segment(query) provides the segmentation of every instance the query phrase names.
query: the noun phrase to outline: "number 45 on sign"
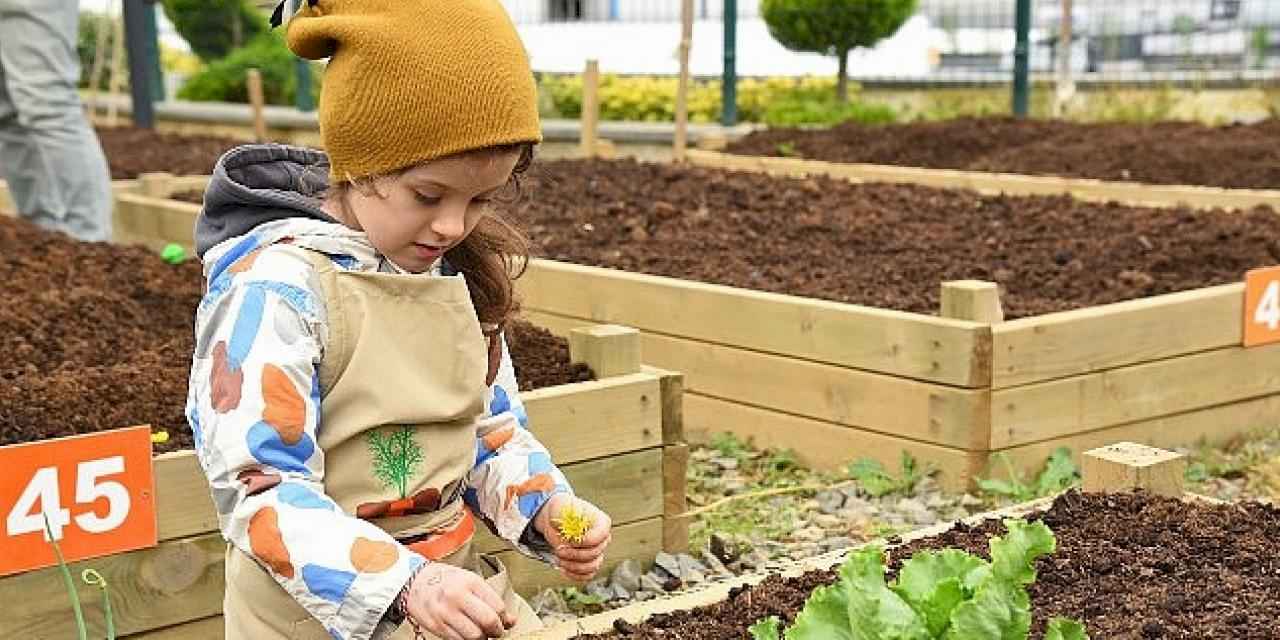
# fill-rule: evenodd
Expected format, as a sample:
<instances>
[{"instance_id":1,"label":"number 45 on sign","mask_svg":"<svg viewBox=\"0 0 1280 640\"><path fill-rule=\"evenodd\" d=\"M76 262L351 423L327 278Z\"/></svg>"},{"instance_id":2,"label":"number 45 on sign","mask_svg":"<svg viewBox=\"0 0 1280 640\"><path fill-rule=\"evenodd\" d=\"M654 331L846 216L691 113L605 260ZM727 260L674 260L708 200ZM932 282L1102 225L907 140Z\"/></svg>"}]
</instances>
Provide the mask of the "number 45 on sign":
<instances>
[{"instance_id":1,"label":"number 45 on sign","mask_svg":"<svg viewBox=\"0 0 1280 640\"><path fill-rule=\"evenodd\" d=\"M153 546L157 543L157 524L153 493L150 428L144 426L0 448L0 511L4 516L0 539L0 576L54 565L56 561L49 535L59 544L68 562Z\"/></svg>"},{"instance_id":2,"label":"number 45 on sign","mask_svg":"<svg viewBox=\"0 0 1280 640\"><path fill-rule=\"evenodd\" d=\"M1243 345L1249 347L1262 345L1280 341L1280 266L1251 270L1246 274Z\"/></svg>"}]
</instances>

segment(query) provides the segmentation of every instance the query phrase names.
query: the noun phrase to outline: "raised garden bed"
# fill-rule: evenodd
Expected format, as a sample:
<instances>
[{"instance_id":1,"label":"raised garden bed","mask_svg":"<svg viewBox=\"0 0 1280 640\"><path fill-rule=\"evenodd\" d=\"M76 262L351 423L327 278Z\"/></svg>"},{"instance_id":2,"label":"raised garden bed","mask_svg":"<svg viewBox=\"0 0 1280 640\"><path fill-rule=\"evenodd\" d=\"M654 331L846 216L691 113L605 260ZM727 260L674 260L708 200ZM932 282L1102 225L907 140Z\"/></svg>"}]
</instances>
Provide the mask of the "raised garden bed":
<instances>
[{"instance_id":1,"label":"raised garden bed","mask_svg":"<svg viewBox=\"0 0 1280 640\"><path fill-rule=\"evenodd\" d=\"M521 282L531 316L554 332L563 322L613 322L641 328L646 361L687 374L686 418L692 438L725 428L770 447L793 447L809 465L837 468L864 454L894 466L902 449L939 468L944 484L960 488L987 470L991 454L1003 451L1024 470L1034 470L1059 445L1081 451L1119 438L1168 447L1222 441L1280 416L1280 378L1257 374L1280 366L1280 347L1241 348L1243 274L1247 269L1278 262L1280 220L1269 207L1241 212L1141 208L1088 203L1065 197L1008 197L906 185L858 184L817 177L800 180L710 169L597 161L562 161L542 164L524 215L543 256ZM991 286L942 282L994 280Z\"/></svg>"},{"instance_id":2,"label":"raised garden bed","mask_svg":"<svg viewBox=\"0 0 1280 640\"><path fill-rule=\"evenodd\" d=\"M190 324L201 290L200 267L192 261L172 267L144 248L78 243L16 220L0 219L0 272L7 283L0 311L0 344L11 357L0 370L0 440L5 444L143 423L168 432L170 438L154 461L160 546L73 564L72 570L95 567L112 583L117 627L123 637L221 637L223 544L204 477L192 450L183 412L191 347ZM638 336L633 329L585 324L567 343L526 324L508 336L525 387L539 386L522 394L533 427L579 491L611 514L616 524L609 565L631 558L648 561L661 549L680 550L688 540L684 520L672 517L684 511L684 466L688 458L681 431L681 375L640 366ZM15 604L0 619L14 637L69 637L75 632L56 570L42 570L0 579L0 594ZM526 593L561 581L555 572L506 549L505 544L484 532L477 541L483 551L501 556L513 569L518 589ZM597 379L579 382L590 373L570 362L586 363ZM81 593L85 603L97 602L86 586Z\"/></svg>"},{"instance_id":3,"label":"raised garden bed","mask_svg":"<svg viewBox=\"0 0 1280 640\"><path fill-rule=\"evenodd\" d=\"M1042 638L1045 622L1056 615L1081 621L1092 638L1166 638L1210 640L1277 638L1273 615L1280 602L1280 561L1272 549L1280 530L1280 509L1256 503L1224 504L1178 493L1178 487L1167 487L1175 497L1139 482L1107 485L1085 493L1075 488L1059 496L889 539L888 581L895 575L905 559L922 550L956 548L988 559L988 539L1006 533L1002 519L1014 517L1047 525L1057 539L1057 549L1036 561L1037 579L1029 588L1033 624L1030 638ZM624 608L526 636L526 640L687 638L697 640L748 638L747 627L772 614L790 622L815 588L835 581L835 570L853 549L800 563L781 573L745 577L701 591Z\"/></svg>"},{"instance_id":4,"label":"raised garden bed","mask_svg":"<svg viewBox=\"0 0 1280 640\"><path fill-rule=\"evenodd\" d=\"M1280 205L1280 151L1271 143L1280 133L1280 120L1270 120L1252 125L1210 127L1193 123L1169 122L1147 125L1123 123L1103 124L988 118L881 126L849 124L822 130L776 129L756 132L729 144L726 153L693 149L688 158L695 164L789 175L825 175L857 181L885 181L962 188L1015 195L1050 195L1068 193L1080 199L1105 202L1113 200L1150 206L1249 207L1258 204Z\"/></svg>"}]
</instances>

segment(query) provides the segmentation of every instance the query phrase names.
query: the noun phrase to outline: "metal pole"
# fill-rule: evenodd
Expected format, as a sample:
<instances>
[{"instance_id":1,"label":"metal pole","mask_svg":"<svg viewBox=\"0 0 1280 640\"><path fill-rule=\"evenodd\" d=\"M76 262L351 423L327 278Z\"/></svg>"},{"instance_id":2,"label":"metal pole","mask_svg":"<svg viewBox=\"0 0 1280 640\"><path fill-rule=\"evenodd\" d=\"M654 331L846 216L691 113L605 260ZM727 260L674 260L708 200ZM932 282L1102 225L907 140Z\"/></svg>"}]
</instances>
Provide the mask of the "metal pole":
<instances>
[{"instance_id":1,"label":"metal pole","mask_svg":"<svg viewBox=\"0 0 1280 640\"><path fill-rule=\"evenodd\" d=\"M724 14L723 18L724 32L723 72L722 83L722 116L721 121L724 126L734 126L737 122L736 93L736 35L737 13L737 0L724 0Z\"/></svg>"},{"instance_id":2,"label":"metal pole","mask_svg":"<svg viewBox=\"0 0 1280 640\"><path fill-rule=\"evenodd\" d=\"M162 101L166 98L157 31L155 0L147 0L143 5L143 22L146 28L146 35L143 43L147 50L148 65L151 69L152 78L151 94L154 101Z\"/></svg>"},{"instance_id":3,"label":"metal pole","mask_svg":"<svg viewBox=\"0 0 1280 640\"><path fill-rule=\"evenodd\" d=\"M1014 56L1013 111L1014 115L1019 118L1026 117L1028 113L1029 81L1029 35L1031 20L1031 0L1017 0L1015 28L1016 28L1016 42Z\"/></svg>"},{"instance_id":4,"label":"metal pole","mask_svg":"<svg viewBox=\"0 0 1280 640\"><path fill-rule=\"evenodd\" d=\"M315 107L312 91L312 71L309 61L299 57L295 57L296 90L295 101L295 107L300 111L306 112L313 111Z\"/></svg>"},{"instance_id":5,"label":"metal pole","mask_svg":"<svg viewBox=\"0 0 1280 640\"><path fill-rule=\"evenodd\" d=\"M154 128L154 117L151 86L153 68L147 55L148 51L146 40L148 33L146 22L146 0L123 0L123 17L126 43L128 50L129 80L132 103L132 118L136 127L150 129Z\"/></svg>"}]
</instances>

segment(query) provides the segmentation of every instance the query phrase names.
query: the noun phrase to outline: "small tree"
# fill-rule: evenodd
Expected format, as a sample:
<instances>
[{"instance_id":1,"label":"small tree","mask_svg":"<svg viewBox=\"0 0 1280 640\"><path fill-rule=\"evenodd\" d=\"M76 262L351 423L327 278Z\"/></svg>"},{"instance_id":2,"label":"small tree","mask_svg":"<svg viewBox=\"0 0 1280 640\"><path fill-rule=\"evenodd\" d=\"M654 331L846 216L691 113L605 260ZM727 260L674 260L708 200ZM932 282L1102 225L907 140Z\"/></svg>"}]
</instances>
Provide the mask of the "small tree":
<instances>
[{"instance_id":1,"label":"small tree","mask_svg":"<svg viewBox=\"0 0 1280 640\"><path fill-rule=\"evenodd\" d=\"M917 0L761 0L761 11L772 36L787 48L796 51L816 52L837 57L838 63L837 97L842 102L848 102L848 53L858 47L870 47L896 32L916 10Z\"/></svg>"},{"instance_id":2,"label":"small tree","mask_svg":"<svg viewBox=\"0 0 1280 640\"><path fill-rule=\"evenodd\" d=\"M261 34L268 32L266 17L246 0L162 0L164 12L180 35L191 47L192 51L204 61L208 62L225 57L233 50L247 44Z\"/></svg>"}]
</instances>

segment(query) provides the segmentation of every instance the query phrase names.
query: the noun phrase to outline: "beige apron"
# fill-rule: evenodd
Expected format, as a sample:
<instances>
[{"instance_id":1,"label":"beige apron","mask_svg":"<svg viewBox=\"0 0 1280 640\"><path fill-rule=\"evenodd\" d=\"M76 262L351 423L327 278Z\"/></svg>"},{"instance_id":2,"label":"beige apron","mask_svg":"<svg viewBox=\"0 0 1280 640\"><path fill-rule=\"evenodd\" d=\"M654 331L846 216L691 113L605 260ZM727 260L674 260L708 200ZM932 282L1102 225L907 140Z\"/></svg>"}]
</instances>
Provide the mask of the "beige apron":
<instances>
[{"instance_id":1,"label":"beige apron","mask_svg":"<svg viewBox=\"0 0 1280 640\"><path fill-rule=\"evenodd\" d=\"M471 551L475 520L461 499L462 482L475 461L476 420L483 414L489 353L463 278L342 271L322 254L303 249L314 266L325 298L329 329L320 370L322 424L318 430L318 443L325 456L324 488L346 513L369 520L429 559L464 567L485 577L520 620L509 635L541 627L531 608L512 590L505 570L496 559L481 558ZM225 616L227 640L330 639L329 635L257 562L234 547L227 548ZM410 640L414 634L407 620L391 638Z\"/></svg>"}]
</instances>

